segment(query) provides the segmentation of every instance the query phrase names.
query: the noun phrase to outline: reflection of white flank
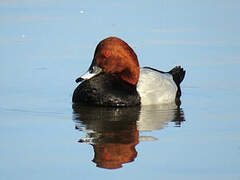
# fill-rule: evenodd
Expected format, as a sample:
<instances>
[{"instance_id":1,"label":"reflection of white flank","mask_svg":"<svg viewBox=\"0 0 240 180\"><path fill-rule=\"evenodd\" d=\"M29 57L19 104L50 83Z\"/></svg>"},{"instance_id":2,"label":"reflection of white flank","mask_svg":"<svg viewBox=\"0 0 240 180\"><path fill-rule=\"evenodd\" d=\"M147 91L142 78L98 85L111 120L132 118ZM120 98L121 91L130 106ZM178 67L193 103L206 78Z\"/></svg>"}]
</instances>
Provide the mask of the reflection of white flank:
<instances>
[{"instance_id":1,"label":"reflection of white flank","mask_svg":"<svg viewBox=\"0 0 240 180\"><path fill-rule=\"evenodd\" d=\"M152 136L140 136L139 139L139 141L151 141L158 140L158 139Z\"/></svg>"},{"instance_id":2,"label":"reflection of white flank","mask_svg":"<svg viewBox=\"0 0 240 180\"><path fill-rule=\"evenodd\" d=\"M137 127L139 131L147 131L158 130L164 128L167 123L175 119L175 114L177 106L174 104L165 104L163 105L146 106L142 106L141 110L140 115L139 121L137 121Z\"/></svg>"}]
</instances>

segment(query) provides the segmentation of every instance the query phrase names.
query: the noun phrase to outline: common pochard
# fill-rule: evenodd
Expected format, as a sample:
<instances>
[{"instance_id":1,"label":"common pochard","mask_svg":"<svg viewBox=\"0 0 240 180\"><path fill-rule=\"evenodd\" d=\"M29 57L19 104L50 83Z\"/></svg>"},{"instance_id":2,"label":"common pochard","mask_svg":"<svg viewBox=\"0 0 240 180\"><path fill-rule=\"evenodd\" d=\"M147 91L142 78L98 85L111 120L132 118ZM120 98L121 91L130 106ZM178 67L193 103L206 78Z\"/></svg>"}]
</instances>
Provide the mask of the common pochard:
<instances>
[{"instance_id":1,"label":"common pochard","mask_svg":"<svg viewBox=\"0 0 240 180\"><path fill-rule=\"evenodd\" d=\"M127 106L148 105L170 103L180 104L180 99L181 93L180 84L184 78L185 74L185 70L178 65L168 72L161 71L148 67L140 68L137 56L131 47L124 41L116 37L108 37L99 43L96 48L92 62L86 74L77 79L76 82L81 82L79 86L74 91L72 99L73 103L80 103L93 105L110 106Z\"/></svg>"}]
</instances>

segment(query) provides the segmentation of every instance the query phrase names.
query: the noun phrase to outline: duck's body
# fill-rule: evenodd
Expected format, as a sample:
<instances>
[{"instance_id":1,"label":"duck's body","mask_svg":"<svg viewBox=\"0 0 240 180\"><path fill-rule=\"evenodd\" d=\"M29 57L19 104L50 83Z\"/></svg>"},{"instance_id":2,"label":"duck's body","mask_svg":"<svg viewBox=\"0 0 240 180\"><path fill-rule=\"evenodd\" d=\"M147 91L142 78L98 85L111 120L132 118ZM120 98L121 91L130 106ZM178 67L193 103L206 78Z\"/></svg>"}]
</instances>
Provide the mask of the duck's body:
<instances>
[{"instance_id":1,"label":"duck's body","mask_svg":"<svg viewBox=\"0 0 240 180\"><path fill-rule=\"evenodd\" d=\"M184 78L185 72L179 65L168 72L163 72L149 67L139 68L137 57L133 50L125 42L118 38L114 37L110 37L100 42L96 48L93 61L87 74L76 80L78 82L83 81L75 90L73 94L73 103L80 103L105 106L128 106L147 105L169 103L175 102L179 104L179 99L181 95L180 84Z\"/></svg>"}]
</instances>

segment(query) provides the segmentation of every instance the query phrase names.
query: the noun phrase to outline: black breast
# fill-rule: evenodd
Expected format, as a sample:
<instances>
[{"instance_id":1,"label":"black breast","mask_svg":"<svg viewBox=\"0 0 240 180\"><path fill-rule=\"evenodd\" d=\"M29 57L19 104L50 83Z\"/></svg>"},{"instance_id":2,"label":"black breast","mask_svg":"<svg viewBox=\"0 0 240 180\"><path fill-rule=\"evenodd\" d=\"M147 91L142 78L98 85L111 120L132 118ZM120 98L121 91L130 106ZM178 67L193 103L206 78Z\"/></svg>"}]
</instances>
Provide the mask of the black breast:
<instances>
[{"instance_id":1,"label":"black breast","mask_svg":"<svg viewBox=\"0 0 240 180\"><path fill-rule=\"evenodd\" d=\"M133 86L121 81L110 75L106 74L101 74L89 80L86 80L79 85L74 91L72 99L73 103L80 103L92 105L109 106L135 106L140 105L140 97L136 90L136 86Z\"/></svg>"}]
</instances>

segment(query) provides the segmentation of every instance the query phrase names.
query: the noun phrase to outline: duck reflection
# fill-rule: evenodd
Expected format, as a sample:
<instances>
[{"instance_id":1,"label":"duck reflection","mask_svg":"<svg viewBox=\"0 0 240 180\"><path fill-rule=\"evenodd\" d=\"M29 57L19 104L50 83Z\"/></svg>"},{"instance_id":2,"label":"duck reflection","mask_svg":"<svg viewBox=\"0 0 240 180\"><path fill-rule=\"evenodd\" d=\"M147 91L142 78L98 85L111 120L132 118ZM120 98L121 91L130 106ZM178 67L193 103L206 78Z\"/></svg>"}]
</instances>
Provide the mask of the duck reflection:
<instances>
[{"instance_id":1,"label":"duck reflection","mask_svg":"<svg viewBox=\"0 0 240 180\"><path fill-rule=\"evenodd\" d=\"M175 126L179 126L184 119L183 111L175 105L135 107L122 108L100 107L77 105L73 105L74 114L73 118L75 122L75 128L86 133L86 137L79 140L79 142L86 142L92 145L95 153L93 161L98 167L112 169L121 168L124 163L132 162L138 156L135 147L139 142L139 140L152 140L156 138L152 137L146 136L139 137L139 132L144 131L149 131L161 129L171 121L175 122Z\"/></svg>"}]
</instances>

